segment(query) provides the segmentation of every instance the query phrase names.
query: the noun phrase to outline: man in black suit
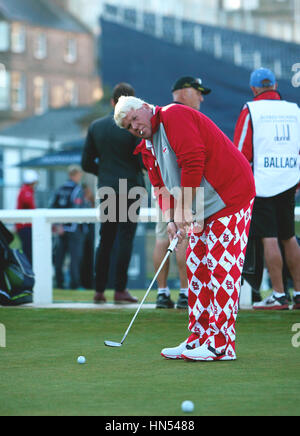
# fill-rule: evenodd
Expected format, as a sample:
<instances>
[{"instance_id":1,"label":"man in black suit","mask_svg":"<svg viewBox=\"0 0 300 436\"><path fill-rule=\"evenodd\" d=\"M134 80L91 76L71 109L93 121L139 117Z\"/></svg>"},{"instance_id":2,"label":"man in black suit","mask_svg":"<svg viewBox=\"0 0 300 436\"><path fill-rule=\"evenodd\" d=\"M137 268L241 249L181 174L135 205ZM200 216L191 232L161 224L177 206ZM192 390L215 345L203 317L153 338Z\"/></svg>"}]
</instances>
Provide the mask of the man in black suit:
<instances>
[{"instance_id":1,"label":"man in black suit","mask_svg":"<svg viewBox=\"0 0 300 436\"><path fill-rule=\"evenodd\" d=\"M129 200L127 195L130 189L137 186L144 187L144 182L141 164L138 157L133 154L139 140L125 130L119 129L115 123L112 111L109 115L93 122L89 128L82 156L82 167L84 171L94 174L98 177L98 188L111 187L116 195L116 220L101 221L100 242L96 252L95 269L95 276L96 292L94 298L95 303L106 303L104 292L107 285L112 249L119 230L119 242L116 254L116 260L115 292L114 299L115 303L134 303L139 301L130 294L126 288L128 275L128 269L131 257L134 237L136 232L137 224L128 219L128 212L126 221L119 218L119 201L122 196L126 196L127 211L136 200ZM135 92L131 85L123 82L114 87L111 103L114 108L121 95L134 96ZM122 192L120 192L120 179L122 179ZM124 215L124 209L121 214Z\"/></svg>"}]
</instances>

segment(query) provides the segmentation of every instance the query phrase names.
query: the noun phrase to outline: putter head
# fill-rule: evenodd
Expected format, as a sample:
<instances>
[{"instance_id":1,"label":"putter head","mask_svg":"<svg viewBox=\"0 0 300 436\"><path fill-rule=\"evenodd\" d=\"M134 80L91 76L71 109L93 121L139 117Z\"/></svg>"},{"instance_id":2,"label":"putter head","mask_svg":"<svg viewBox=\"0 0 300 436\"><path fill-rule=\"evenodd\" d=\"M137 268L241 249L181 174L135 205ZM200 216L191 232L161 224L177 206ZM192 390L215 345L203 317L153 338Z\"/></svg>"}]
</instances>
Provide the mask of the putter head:
<instances>
[{"instance_id":1,"label":"putter head","mask_svg":"<svg viewBox=\"0 0 300 436\"><path fill-rule=\"evenodd\" d=\"M121 347L122 345L122 343L115 342L111 341L104 341L104 343L106 346L113 347Z\"/></svg>"}]
</instances>

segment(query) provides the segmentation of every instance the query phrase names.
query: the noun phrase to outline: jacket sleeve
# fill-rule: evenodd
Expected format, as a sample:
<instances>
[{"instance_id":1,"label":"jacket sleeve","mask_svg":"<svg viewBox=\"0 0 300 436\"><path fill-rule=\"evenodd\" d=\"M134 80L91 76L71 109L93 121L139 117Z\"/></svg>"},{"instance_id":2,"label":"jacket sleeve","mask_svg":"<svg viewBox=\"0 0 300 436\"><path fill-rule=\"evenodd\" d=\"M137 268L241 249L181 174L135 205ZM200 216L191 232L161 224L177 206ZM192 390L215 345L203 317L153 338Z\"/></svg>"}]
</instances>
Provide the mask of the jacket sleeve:
<instances>
[{"instance_id":1,"label":"jacket sleeve","mask_svg":"<svg viewBox=\"0 0 300 436\"><path fill-rule=\"evenodd\" d=\"M158 204L163 213L170 209L174 209L175 205L175 201L174 198L169 192L165 186L163 186L159 188L158 187L154 188L154 194L158 202Z\"/></svg>"},{"instance_id":2,"label":"jacket sleeve","mask_svg":"<svg viewBox=\"0 0 300 436\"><path fill-rule=\"evenodd\" d=\"M200 185L204 170L205 160L205 150L204 141L199 132L198 123L199 121L191 111L184 111L180 105L180 108L173 108L164 119L164 124L169 141L176 155L179 168L181 168L181 187L197 187Z\"/></svg>"},{"instance_id":3,"label":"jacket sleeve","mask_svg":"<svg viewBox=\"0 0 300 436\"><path fill-rule=\"evenodd\" d=\"M91 126L88 130L87 136L85 142L84 148L82 153L81 164L82 168L85 172L93 174L97 176L98 176L98 165L96 161L97 155L96 151L96 147L94 143L94 140L92 131L92 127Z\"/></svg>"},{"instance_id":4,"label":"jacket sleeve","mask_svg":"<svg viewBox=\"0 0 300 436\"><path fill-rule=\"evenodd\" d=\"M251 119L248 107L247 108L246 104L241 112L236 124L234 134L234 143L238 148L245 156L250 163L253 161L253 132Z\"/></svg>"}]
</instances>

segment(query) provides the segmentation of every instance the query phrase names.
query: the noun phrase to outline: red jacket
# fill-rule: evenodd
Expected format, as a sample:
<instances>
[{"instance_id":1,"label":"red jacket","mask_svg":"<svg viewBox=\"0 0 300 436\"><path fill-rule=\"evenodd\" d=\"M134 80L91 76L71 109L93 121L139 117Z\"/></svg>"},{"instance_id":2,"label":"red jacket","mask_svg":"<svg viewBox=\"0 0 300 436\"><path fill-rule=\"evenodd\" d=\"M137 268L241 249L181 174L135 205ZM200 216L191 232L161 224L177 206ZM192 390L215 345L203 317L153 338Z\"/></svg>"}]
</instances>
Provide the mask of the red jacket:
<instances>
[{"instance_id":1,"label":"red jacket","mask_svg":"<svg viewBox=\"0 0 300 436\"><path fill-rule=\"evenodd\" d=\"M245 156L249 162L253 162L253 130L249 110L247 105L245 105L242 110L236 124L234 135L234 143L238 148ZM260 94L254 98L254 101L263 100L280 100L281 98L280 94L276 91L266 91Z\"/></svg>"},{"instance_id":2,"label":"red jacket","mask_svg":"<svg viewBox=\"0 0 300 436\"><path fill-rule=\"evenodd\" d=\"M150 182L154 188L157 188L161 189L164 185L162 179L160 170L157 162L154 155L150 150L146 148L146 141L142 140L133 153L136 154L141 153L144 165L148 172L148 175ZM166 189L165 194L168 202L164 202L163 195L157 196L158 203L161 209L164 211L170 206L172 209L174 206L174 198L168 194L168 192ZM154 194L156 194L156 190L154 189Z\"/></svg>"},{"instance_id":3,"label":"red jacket","mask_svg":"<svg viewBox=\"0 0 300 436\"><path fill-rule=\"evenodd\" d=\"M17 202L17 208L18 210L25 209L35 209L36 207L34 196L34 189L31 185L24 184L21 188L18 195ZM25 227L31 227L31 224L17 224L16 227L17 231Z\"/></svg>"},{"instance_id":4,"label":"red jacket","mask_svg":"<svg viewBox=\"0 0 300 436\"><path fill-rule=\"evenodd\" d=\"M176 156L178 166L181 170L181 187L199 187L203 176L219 195L225 204L223 209L209 217L209 221L223 216L227 216L237 212L249 203L255 196L255 189L254 180L250 165L242 154L236 148L227 136L205 115L186 106L176 105L170 105L162 108L158 107L151 121L154 134L163 123L168 140ZM153 186L161 188L164 184L161 177L159 167L154 165L156 160L151 150L146 149L146 144L143 140L135 151L142 152L143 162L148 171L150 181ZM160 198L159 205L163 209L162 201Z\"/></svg>"}]
</instances>

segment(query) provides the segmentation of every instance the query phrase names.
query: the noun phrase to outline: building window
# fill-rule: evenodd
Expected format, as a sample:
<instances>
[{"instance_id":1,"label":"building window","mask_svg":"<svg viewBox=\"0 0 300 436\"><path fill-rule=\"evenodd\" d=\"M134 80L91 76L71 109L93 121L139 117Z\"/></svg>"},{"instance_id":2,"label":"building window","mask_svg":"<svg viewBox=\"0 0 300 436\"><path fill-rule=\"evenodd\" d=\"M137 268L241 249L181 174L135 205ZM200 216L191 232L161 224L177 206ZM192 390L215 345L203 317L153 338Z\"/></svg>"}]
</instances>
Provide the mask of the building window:
<instances>
[{"instance_id":1,"label":"building window","mask_svg":"<svg viewBox=\"0 0 300 436\"><path fill-rule=\"evenodd\" d=\"M0 110L5 110L9 109L10 103L10 76L9 72L7 72L5 67L4 64L0 64Z\"/></svg>"},{"instance_id":2,"label":"building window","mask_svg":"<svg viewBox=\"0 0 300 436\"><path fill-rule=\"evenodd\" d=\"M73 106L77 106L78 104L78 86L72 80L68 80L65 84L65 94L64 101L65 105Z\"/></svg>"},{"instance_id":3,"label":"building window","mask_svg":"<svg viewBox=\"0 0 300 436\"><path fill-rule=\"evenodd\" d=\"M11 75L11 106L14 111L21 111L25 109L26 105L26 91L25 78L24 74L23 74L19 72L12 72Z\"/></svg>"},{"instance_id":4,"label":"building window","mask_svg":"<svg viewBox=\"0 0 300 436\"><path fill-rule=\"evenodd\" d=\"M0 21L0 51L8 51L10 47L9 39L9 35L10 27L8 23L3 21Z\"/></svg>"},{"instance_id":5,"label":"building window","mask_svg":"<svg viewBox=\"0 0 300 436\"><path fill-rule=\"evenodd\" d=\"M72 38L68 38L66 43L65 52L64 58L65 62L70 63L75 63L77 59L77 43L76 39Z\"/></svg>"},{"instance_id":6,"label":"building window","mask_svg":"<svg viewBox=\"0 0 300 436\"><path fill-rule=\"evenodd\" d=\"M8 209L14 209L16 206L16 200L18 193L20 185L20 169L17 165L20 163L21 157L20 151L16 149L11 149L6 147L4 150L3 159L3 181L5 188L3 192L3 208Z\"/></svg>"},{"instance_id":7,"label":"building window","mask_svg":"<svg viewBox=\"0 0 300 436\"><path fill-rule=\"evenodd\" d=\"M57 108L65 106L78 106L78 86L75 82L71 80L67 80L64 84L58 85L58 84L51 87L51 107Z\"/></svg>"},{"instance_id":8,"label":"building window","mask_svg":"<svg viewBox=\"0 0 300 436\"><path fill-rule=\"evenodd\" d=\"M41 32L37 34L36 34L34 42L34 55L36 59L45 59L47 56L47 38L45 33Z\"/></svg>"},{"instance_id":9,"label":"building window","mask_svg":"<svg viewBox=\"0 0 300 436\"><path fill-rule=\"evenodd\" d=\"M22 53L25 51L26 43L26 38L25 27L22 25L18 23L13 23L11 29L11 48L12 52L17 53Z\"/></svg>"},{"instance_id":10,"label":"building window","mask_svg":"<svg viewBox=\"0 0 300 436\"><path fill-rule=\"evenodd\" d=\"M48 89L47 84L44 78L37 76L35 78L33 83L34 87L34 108L35 114L40 115L45 112L48 108Z\"/></svg>"},{"instance_id":11,"label":"building window","mask_svg":"<svg viewBox=\"0 0 300 436\"><path fill-rule=\"evenodd\" d=\"M58 108L63 106L64 104L64 87L60 85L56 85L51 87L51 106L54 108Z\"/></svg>"}]
</instances>

